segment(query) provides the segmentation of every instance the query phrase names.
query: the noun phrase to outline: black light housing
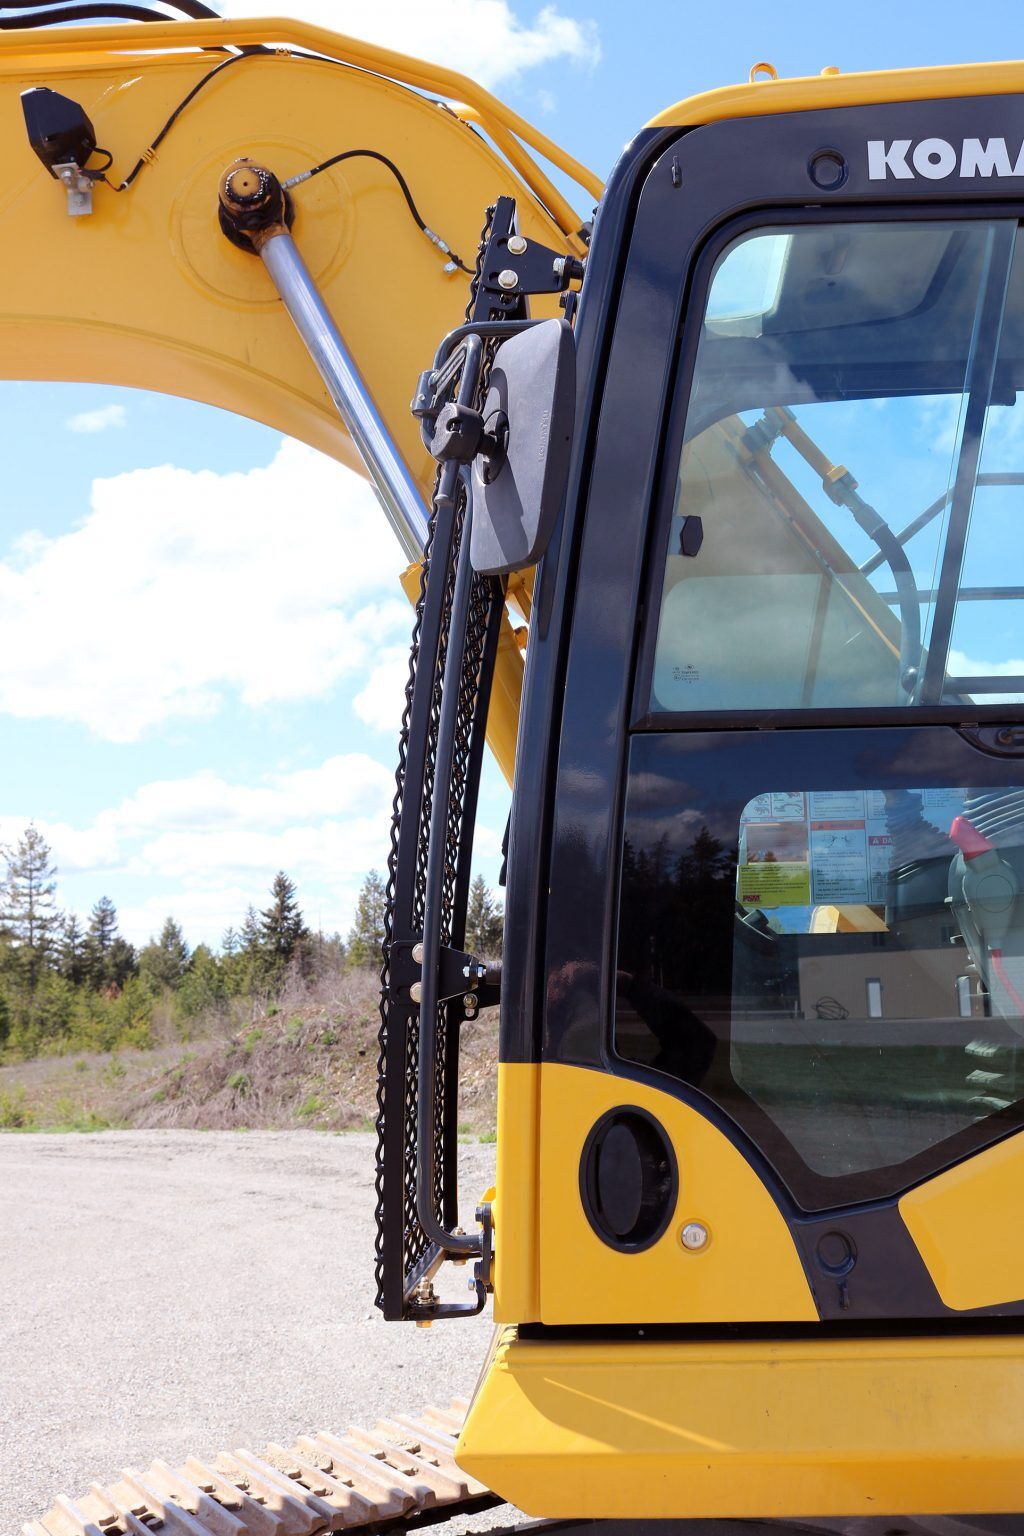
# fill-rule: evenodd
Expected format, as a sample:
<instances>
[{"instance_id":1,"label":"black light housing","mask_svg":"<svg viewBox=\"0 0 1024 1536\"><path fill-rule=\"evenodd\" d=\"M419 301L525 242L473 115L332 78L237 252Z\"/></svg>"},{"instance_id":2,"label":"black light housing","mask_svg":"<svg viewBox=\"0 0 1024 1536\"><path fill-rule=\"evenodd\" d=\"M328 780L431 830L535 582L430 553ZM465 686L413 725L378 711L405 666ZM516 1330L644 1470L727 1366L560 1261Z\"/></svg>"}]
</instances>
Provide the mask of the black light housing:
<instances>
[{"instance_id":1,"label":"black light housing","mask_svg":"<svg viewBox=\"0 0 1024 1536\"><path fill-rule=\"evenodd\" d=\"M47 87L35 87L22 92L21 99L28 137L32 148L51 174L55 176L55 166L71 164L83 168L96 147L96 138L92 123L79 103Z\"/></svg>"}]
</instances>

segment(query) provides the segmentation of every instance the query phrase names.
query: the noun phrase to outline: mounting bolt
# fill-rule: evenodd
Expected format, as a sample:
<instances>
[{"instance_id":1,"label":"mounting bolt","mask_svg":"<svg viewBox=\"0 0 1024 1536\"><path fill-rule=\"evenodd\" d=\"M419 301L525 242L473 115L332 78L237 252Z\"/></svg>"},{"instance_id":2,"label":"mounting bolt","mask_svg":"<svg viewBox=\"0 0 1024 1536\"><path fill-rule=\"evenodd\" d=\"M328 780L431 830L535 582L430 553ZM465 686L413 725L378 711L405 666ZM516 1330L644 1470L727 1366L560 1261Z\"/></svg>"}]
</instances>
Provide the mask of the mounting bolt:
<instances>
[{"instance_id":1,"label":"mounting bolt","mask_svg":"<svg viewBox=\"0 0 1024 1536\"><path fill-rule=\"evenodd\" d=\"M464 995L463 1002L465 1010L469 1013L475 1013L479 1005L479 1001L475 993L470 992Z\"/></svg>"},{"instance_id":2,"label":"mounting bolt","mask_svg":"<svg viewBox=\"0 0 1024 1536\"><path fill-rule=\"evenodd\" d=\"M411 956L414 963L418 965L422 965L424 951L422 943L416 943L412 949Z\"/></svg>"},{"instance_id":3,"label":"mounting bolt","mask_svg":"<svg viewBox=\"0 0 1024 1536\"><path fill-rule=\"evenodd\" d=\"M504 290L511 290L517 287L519 281L517 272L512 269L503 269L498 275L497 283L500 288Z\"/></svg>"},{"instance_id":4,"label":"mounting bolt","mask_svg":"<svg viewBox=\"0 0 1024 1536\"><path fill-rule=\"evenodd\" d=\"M421 999L422 988L420 982L415 982L410 987L410 997L413 1002L418 1004Z\"/></svg>"},{"instance_id":5,"label":"mounting bolt","mask_svg":"<svg viewBox=\"0 0 1024 1536\"><path fill-rule=\"evenodd\" d=\"M709 1231L702 1223L695 1221L689 1221L683 1227L680 1233L680 1240L684 1248L692 1252L696 1252L705 1248L709 1240Z\"/></svg>"},{"instance_id":6,"label":"mounting bolt","mask_svg":"<svg viewBox=\"0 0 1024 1536\"><path fill-rule=\"evenodd\" d=\"M510 236L507 242L507 248L510 254L517 255L521 255L525 253L528 247L528 243L525 237L519 234Z\"/></svg>"}]
</instances>

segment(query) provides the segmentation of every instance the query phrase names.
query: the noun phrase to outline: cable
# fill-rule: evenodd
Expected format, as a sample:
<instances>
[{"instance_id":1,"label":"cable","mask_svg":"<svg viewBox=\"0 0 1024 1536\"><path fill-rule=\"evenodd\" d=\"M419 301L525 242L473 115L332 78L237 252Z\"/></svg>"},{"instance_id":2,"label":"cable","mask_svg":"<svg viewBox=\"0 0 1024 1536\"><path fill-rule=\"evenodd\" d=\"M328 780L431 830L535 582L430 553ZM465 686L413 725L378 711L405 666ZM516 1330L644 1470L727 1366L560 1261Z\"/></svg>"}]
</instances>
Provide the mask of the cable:
<instances>
[{"instance_id":1,"label":"cable","mask_svg":"<svg viewBox=\"0 0 1024 1536\"><path fill-rule=\"evenodd\" d=\"M380 162L392 173L399 185L410 213L417 226L426 237L460 269L469 275L474 273L439 235L428 226L420 214L406 180L396 164L384 154L371 149L359 148L341 152L305 171L298 173L281 184L287 190L320 174L324 171L346 160L353 158L368 158Z\"/></svg>"},{"instance_id":2,"label":"cable","mask_svg":"<svg viewBox=\"0 0 1024 1536\"><path fill-rule=\"evenodd\" d=\"M102 180L116 192L123 192L130 187L142 169L149 161L183 111L211 80L227 68L254 56L252 52L248 51L233 55L221 61L204 75L178 104L150 144L136 162L133 168L119 185L112 182L104 175Z\"/></svg>"},{"instance_id":3,"label":"cable","mask_svg":"<svg viewBox=\"0 0 1024 1536\"><path fill-rule=\"evenodd\" d=\"M165 11L157 11L142 5L127 3L123 0L74 0L68 4L47 4L42 0L10 0L2 9L23 12L18 16L0 16L0 30L16 30L98 20L131 20L145 22L165 22L175 19ZM198 0L166 0L179 12L192 19L222 19L219 14Z\"/></svg>"}]
</instances>

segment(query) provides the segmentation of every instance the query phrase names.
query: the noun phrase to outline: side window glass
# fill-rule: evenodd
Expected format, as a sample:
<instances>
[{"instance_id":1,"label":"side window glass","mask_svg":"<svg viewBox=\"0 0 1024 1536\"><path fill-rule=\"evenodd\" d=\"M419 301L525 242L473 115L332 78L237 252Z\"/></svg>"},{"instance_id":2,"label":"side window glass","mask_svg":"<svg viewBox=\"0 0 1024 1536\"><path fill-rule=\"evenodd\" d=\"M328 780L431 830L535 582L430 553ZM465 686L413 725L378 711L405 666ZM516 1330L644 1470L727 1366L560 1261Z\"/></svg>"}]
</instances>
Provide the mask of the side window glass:
<instances>
[{"instance_id":1,"label":"side window glass","mask_svg":"<svg viewBox=\"0 0 1024 1536\"><path fill-rule=\"evenodd\" d=\"M1012 222L934 222L783 226L740 237L720 257L712 274L689 397L664 563L650 701L654 713L883 707L1024 698L1024 570L1016 570L1014 524L1024 512L1024 431L1018 422L1017 387L1024 384L1024 257Z\"/></svg>"},{"instance_id":2,"label":"side window glass","mask_svg":"<svg viewBox=\"0 0 1024 1536\"><path fill-rule=\"evenodd\" d=\"M994 1118L1015 1124L1024 1089L1024 788L941 787L816 790L801 787L766 790L743 804L729 842L701 824L641 846L626 840L616 1016L618 1054L691 1084L726 1110L772 1160L810 1208L872 1197L901 1186L893 1170Z\"/></svg>"}]
</instances>

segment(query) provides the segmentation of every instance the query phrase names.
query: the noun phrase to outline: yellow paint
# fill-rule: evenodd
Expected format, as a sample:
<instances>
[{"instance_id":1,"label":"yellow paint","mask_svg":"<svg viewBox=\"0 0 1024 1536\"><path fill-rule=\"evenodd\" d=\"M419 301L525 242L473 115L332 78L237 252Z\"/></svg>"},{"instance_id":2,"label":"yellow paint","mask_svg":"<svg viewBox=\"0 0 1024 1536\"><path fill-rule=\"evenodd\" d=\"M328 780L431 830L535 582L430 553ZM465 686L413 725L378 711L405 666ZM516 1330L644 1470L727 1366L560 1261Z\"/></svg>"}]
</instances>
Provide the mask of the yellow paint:
<instances>
[{"instance_id":1,"label":"yellow paint","mask_svg":"<svg viewBox=\"0 0 1024 1536\"><path fill-rule=\"evenodd\" d=\"M462 1468L534 1516L639 1518L765 1518L1020 1511L1024 1502L1024 1339L1019 1337L759 1342L543 1342L517 1339L510 1328L503 1339L470 1410L456 1456Z\"/></svg>"},{"instance_id":2,"label":"yellow paint","mask_svg":"<svg viewBox=\"0 0 1024 1536\"><path fill-rule=\"evenodd\" d=\"M0 309L0 378L111 382L185 396L262 421L362 470L341 422L257 258L233 248L219 231L215 188L223 168L241 153L259 157L284 178L344 148L365 145L389 155L401 166L426 219L472 265L485 208L500 192L516 195L523 232L558 249L574 245L538 201L548 182L536 179L522 147L513 157L529 184L467 125L384 74L439 91L472 90L460 77L299 23L262 21L65 29L0 35L0 131L8 148L0 210L6 257ZM356 159L295 188L295 238L394 438L428 499L435 472L408 407L417 369L430 363L440 337L463 319L469 279L445 274L443 259L415 228L391 174L376 162ZM119 181L169 113L218 56L167 52L215 37L218 43L279 40L349 60L356 68L275 54L234 65L195 98L127 193L96 187L93 216L69 219L62 188L47 175L27 143L18 96L29 85L50 85L80 99L114 160L111 177ZM489 740L507 779L512 776L524 662L507 622L497 664ZM497 138L520 132L545 153L548 142L483 92L476 93L482 121ZM580 218L559 199L563 223L577 229ZM575 162L556 160L571 175Z\"/></svg>"},{"instance_id":3,"label":"yellow paint","mask_svg":"<svg viewBox=\"0 0 1024 1536\"><path fill-rule=\"evenodd\" d=\"M495 1289L493 1310L495 1322L536 1320L539 1315L539 1294L537 1213L539 1196L539 1139L540 1065L524 1063L498 1063L497 1166L496 1186L498 1194L494 1207L495 1231Z\"/></svg>"},{"instance_id":4,"label":"yellow paint","mask_svg":"<svg viewBox=\"0 0 1024 1536\"><path fill-rule=\"evenodd\" d=\"M736 1147L698 1111L655 1089L597 1071L548 1063L540 1066L540 1165L544 1174L537 1221L540 1283L540 1320L546 1323L817 1321L818 1314L789 1228L763 1183ZM616 1252L598 1237L585 1215L579 1189L580 1156L588 1134L599 1117L614 1106L631 1104L647 1109L662 1125L673 1145L679 1167L680 1193L674 1216L662 1238L645 1252ZM712 1240L704 1250L694 1253L682 1248L678 1233L687 1220L699 1220L711 1230ZM512 1312L503 1302L501 1317L511 1320Z\"/></svg>"},{"instance_id":5,"label":"yellow paint","mask_svg":"<svg viewBox=\"0 0 1024 1536\"><path fill-rule=\"evenodd\" d=\"M1024 81L1024 63L1012 61L875 72L822 74L818 76L759 80L712 90L680 101L651 119L648 127L692 126L726 119L891 102L1000 94L1019 92Z\"/></svg>"},{"instance_id":6,"label":"yellow paint","mask_svg":"<svg viewBox=\"0 0 1024 1536\"><path fill-rule=\"evenodd\" d=\"M1024 1228L1017 1215L1024 1179L1024 1135L1019 1134L979 1153L901 1197L899 1211L925 1262L943 1302L957 1311L1024 1300Z\"/></svg>"}]
</instances>

